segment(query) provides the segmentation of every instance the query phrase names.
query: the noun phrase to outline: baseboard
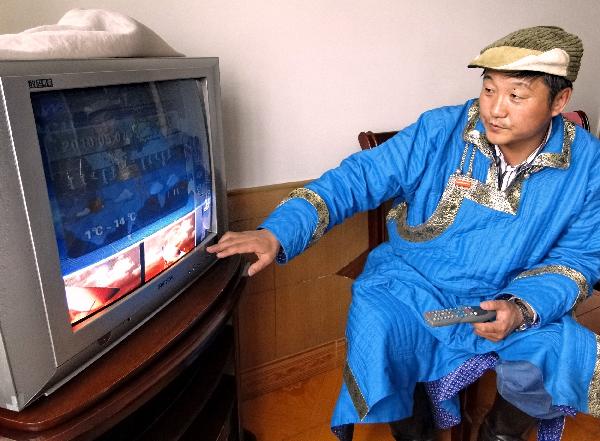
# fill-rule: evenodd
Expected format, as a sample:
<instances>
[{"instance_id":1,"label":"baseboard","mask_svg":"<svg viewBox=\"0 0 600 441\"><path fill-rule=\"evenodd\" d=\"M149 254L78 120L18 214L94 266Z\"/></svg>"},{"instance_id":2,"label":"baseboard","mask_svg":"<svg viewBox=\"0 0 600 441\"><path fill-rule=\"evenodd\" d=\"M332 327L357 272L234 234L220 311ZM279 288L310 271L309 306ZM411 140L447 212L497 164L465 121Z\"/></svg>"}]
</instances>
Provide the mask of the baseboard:
<instances>
[{"instance_id":1,"label":"baseboard","mask_svg":"<svg viewBox=\"0 0 600 441\"><path fill-rule=\"evenodd\" d=\"M240 376L241 386L241 399L246 400L299 382L321 373L340 367L344 364L346 350L345 339L340 339L310 349L298 354L276 360L242 372Z\"/></svg>"}]
</instances>

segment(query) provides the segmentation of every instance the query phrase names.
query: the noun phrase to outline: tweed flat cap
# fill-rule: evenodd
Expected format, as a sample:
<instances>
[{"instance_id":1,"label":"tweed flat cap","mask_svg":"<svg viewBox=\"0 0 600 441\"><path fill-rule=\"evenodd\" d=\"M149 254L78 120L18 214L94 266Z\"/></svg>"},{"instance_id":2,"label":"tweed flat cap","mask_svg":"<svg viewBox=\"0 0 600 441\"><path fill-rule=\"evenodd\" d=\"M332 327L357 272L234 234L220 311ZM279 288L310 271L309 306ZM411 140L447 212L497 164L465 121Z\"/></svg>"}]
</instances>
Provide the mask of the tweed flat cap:
<instances>
[{"instance_id":1,"label":"tweed flat cap","mask_svg":"<svg viewBox=\"0 0 600 441\"><path fill-rule=\"evenodd\" d=\"M476 67L510 71L519 71L523 70L547 73L562 76L574 82L577 77L583 53L583 47L581 39L575 35L571 34L556 26L536 26L515 31L485 47L476 58L469 63L468 68Z\"/></svg>"}]
</instances>

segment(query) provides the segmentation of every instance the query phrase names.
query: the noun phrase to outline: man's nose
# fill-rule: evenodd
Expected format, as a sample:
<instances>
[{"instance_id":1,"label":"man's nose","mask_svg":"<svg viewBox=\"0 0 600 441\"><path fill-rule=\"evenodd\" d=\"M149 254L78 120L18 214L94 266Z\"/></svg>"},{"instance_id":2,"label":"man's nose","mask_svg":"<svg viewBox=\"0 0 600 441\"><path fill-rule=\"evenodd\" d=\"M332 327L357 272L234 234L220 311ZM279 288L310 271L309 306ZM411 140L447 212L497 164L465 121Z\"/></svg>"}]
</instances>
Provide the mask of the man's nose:
<instances>
[{"instance_id":1,"label":"man's nose","mask_svg":"<svg viewBox=\"0 0 600 441\"><path fill-rule=\"evenodd\" d=\"M501 118L506 116L507 115L507 111L506 100L501 96L496 96L492 104L491 109L491 115L494 117Z\"/></svg>"}]
</instances>

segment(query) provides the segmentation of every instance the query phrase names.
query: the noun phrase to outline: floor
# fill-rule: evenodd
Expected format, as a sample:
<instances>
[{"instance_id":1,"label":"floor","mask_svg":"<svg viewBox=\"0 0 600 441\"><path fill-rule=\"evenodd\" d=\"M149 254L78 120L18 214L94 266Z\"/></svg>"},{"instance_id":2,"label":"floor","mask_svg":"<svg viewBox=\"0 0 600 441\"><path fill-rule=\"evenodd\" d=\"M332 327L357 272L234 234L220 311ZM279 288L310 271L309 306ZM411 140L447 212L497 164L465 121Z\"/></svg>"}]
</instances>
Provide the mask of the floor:
<instances>
[{"instance_id":1,"label":"floor","mask_svg":"<svg viewBox=\"0 0 600 441\"><path fill-rule=\"evenodd\" d=\"M329 421L341 383L342 373L340 369L321 374L301 383L272 392L244 402L242 410L245 429L249 430L254 433L258 441L336 441L337 439L330 431ZM376 441L393 440L386 425L359 425L355 430L354 441Z\"/></svg>"},{"instance_id":2,"label":"floor","mask_svg":"<svg viewBox=\"0 0 600 441\"><path fill-rule=\"evenodd\" d=\"M258 441L337 441L336 437L331 434L329 427L329 420L341 382L341 369L336 369L311 378L305 381L244 402L242 409L245 428L255 434ZM581 415L568 421L562 441L600 441L600 421L585 415ZM386 424L356 425L354 441L393 441ZM493 390L493 377L488 377L487 386L480 388L487 397L482 396L483 401L491 401L489 390ZM439 433L438 441L450 441L449 431ZM528 440L536 440L533 432Z\"/></svg>"}]
</instances>

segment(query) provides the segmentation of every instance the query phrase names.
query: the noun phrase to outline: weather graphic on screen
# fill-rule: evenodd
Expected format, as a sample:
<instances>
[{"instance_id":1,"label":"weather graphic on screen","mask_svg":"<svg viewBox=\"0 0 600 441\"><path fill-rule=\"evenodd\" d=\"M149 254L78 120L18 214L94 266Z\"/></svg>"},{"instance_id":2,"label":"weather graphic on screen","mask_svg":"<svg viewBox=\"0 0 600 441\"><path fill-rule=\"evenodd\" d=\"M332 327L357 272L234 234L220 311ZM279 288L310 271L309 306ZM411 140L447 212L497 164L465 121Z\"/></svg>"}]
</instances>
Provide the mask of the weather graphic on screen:
<instances>
[{"instance_id":1,"label":"weather graphic on screen","mask_svg":"<svg viewBox=\"0 0 600 441\"><path fill-rule=\"evenodd\" d=\"M211 167L206 126L205 99L200 82L195 80L173 80L168 81L35 93L31 96L41 151L71 323L79 323L147 282L175 263L201 242L212 228L213 208Z\"/></svg>"}]
</instances>

